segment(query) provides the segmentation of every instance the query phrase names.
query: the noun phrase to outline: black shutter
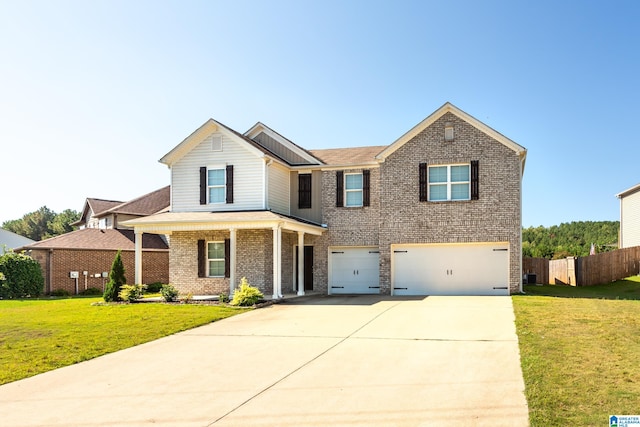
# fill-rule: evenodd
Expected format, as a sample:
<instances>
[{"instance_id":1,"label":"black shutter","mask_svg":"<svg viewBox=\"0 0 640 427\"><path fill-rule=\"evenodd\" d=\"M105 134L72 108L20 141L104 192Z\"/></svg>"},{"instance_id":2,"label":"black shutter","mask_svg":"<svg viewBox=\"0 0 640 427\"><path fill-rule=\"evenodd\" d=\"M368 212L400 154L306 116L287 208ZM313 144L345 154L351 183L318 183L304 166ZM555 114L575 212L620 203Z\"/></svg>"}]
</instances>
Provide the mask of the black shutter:
<instances>
[{"instance_id":1,"label":"black shutter","mask_svg":"<svg viewBox=\"0 0 640 427\"><path fill-rule=\"evenodd\" d=\"M200 204L202 205L207 204L207 168L205 167L200 167Z\"/></svg>"},{"instance_id":2,"label":"black shutter","mask_svg":"<svg viewBox=\"0 0 640 427\"><path fill-rule=\"evenodd\" d=\"M233 165L227 165L226 168L226 203L228 204L232 204L233 202Z\"/></svg>"},{"instance_id":3,"label":"black shutter","mask_svg":"<svg viewBox=\"0 0 640 427\"><path fill-rule=\"evenodd\" d=\"M224 242L224 251L225 249L224 258L224 270L225 268L224 277L226 278L230 278L230 239L225 239Z\"/></svg>"},{"instance_id":4,"label":"black shutter","mask_svg":"<svg viewBox=\"0 0 640 427\"><path fill-rule=\"evenodd\" d=\"M206 244L205 240L197 240L198 262L198 277L202 278L206 276L206 264L207 260L206 251Z\"/></svg>"},{"instance_id":5,"label":"black shutter","mask_svg":"<svg viewBox=\"0 0 640 427\"><path fill-rule=\"evenodd\" d=\"M362 171L363 179L363 206L370 206L370 170L364 170Z\"/></svg>"},{"instance_id":6,"label":"black shutter","mask_svg":"<svg viewBox=\"0 0 640 427\"><path fill-rule=\"evenodd\" d=\"M476 161L471 161L471 200L479 200L479 161L475 160Z\"/></svg>"},{"instance_id":7,"label":"black shutter","mask_svg":"<svg viewBox=\"0 0 640 427\"><path fill-rule=\"evenodd\" d=\"M419 163L419 201L427 201L428 199L427 165L428 163Z\"/></svg>"},{"instance_id":8,"label":"black shutter","mask_svg":"<svg viewBox=\"0 0 640 427\"><path fill-rule=\"evenodd\" d=\"M336 207L343 207L344 203L344 172L342 171L337 171L336 174Z\"/></svg>"},{"instance_id":9,"label":"black shutter","mask_svg":"<svg viewBox=\"0 0 640 427\"><path fill-rule=\"evenodd\" d=\"M298 208L303 209L312 208L311 191L312 174L298 174L298 194L299 198L298 203Z\"/></svg>"}]
</instances>

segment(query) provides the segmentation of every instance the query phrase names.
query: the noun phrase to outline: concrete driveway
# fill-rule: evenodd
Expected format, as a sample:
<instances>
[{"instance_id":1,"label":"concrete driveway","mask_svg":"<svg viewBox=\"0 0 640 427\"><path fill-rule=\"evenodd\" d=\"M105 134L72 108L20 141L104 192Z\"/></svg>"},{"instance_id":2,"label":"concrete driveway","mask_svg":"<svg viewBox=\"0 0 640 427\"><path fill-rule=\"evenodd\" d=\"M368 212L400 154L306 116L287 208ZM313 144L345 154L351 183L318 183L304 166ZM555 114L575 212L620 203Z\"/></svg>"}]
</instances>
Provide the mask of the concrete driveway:
<instances>
[{"instance_id":1,"label":"concrete driveway","mask_svg":"<svg viewBox=\"0 0 640 427\"><path fill-rule=\"evenodd\" d=\"M302 298L260 309L119 352L0 387L0 423L4 426L251 426L258 425L291 426L313 425L412 426L455 425L528 426L528 414L510 297L449 297L395 298L375 296Z\"/></svg>"}]
</instances>

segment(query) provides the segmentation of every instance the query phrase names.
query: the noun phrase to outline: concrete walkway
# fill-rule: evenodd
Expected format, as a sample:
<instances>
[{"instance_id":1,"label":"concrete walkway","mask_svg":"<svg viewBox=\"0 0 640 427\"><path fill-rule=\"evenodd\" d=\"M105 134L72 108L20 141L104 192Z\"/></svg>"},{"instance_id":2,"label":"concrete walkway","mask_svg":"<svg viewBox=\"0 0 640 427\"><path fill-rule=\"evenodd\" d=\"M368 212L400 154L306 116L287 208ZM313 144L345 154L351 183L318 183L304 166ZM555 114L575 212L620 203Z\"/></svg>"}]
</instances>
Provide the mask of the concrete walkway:
<instances>
[{"instance_id":1,"label":"concrete walkway","mask_svg":"<svg viewBox=\"0 0 640 427\"><path fill-rule=\"evenodd\" d=\"M273 305L149 343L0 387L0 424L6 426L250 426L260 425L283 426L325 425L372 426L528 426L528 415L510 297L448 297L398 298L363 296L359 297L311 297Z\"/></svg>"}]
</instances>

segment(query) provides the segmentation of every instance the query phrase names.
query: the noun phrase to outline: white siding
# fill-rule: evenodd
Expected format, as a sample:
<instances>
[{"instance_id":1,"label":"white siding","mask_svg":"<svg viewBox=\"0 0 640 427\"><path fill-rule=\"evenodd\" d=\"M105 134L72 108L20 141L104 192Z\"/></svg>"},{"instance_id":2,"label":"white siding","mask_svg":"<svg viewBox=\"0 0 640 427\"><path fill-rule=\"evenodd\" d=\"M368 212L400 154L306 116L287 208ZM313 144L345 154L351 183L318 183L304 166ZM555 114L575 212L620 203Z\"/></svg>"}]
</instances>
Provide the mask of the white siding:
<instances>
[{"instance_id":1,"label":"white siding","mask_svg":"<svg viewBox=\"0 0 640 427\"><path fill-rule=\"evenodd\" d=\"M640 246L640 191L621 198L621 243L620 247L624 248L636 246Z\"/></svg>"},{"instance_id":2,"label":"white siding","mask_svg":"<svg viewBox=\"0 0 640 427\"><path fill-rule=\"evenodd\" d=\"M171 173L172 211L178 212L195 211L227 211L264 209L263 198L263 166L264 160L252 151L241 142L220 133L216 132L205 139L186 155L173 165ZM234 165L234 204L213 204L199 205L200 196L199 168L205 166L212 166L216 165ZM212 151L212 136L222 136L222 151Z\"/></svg>"},{"instance_id":3,"label":"white siding","mask_svg":"<svg viewBox=\"0 0 640 427\"><path fill-rule=\"evenodd\" d=\"M268 206L272 211L288 215L290 215L290 202L289 198L290 194L290 187L289 170L284 167L274 163L270 165L267 172L268 180Z\"/></svg>"}]
</instances>

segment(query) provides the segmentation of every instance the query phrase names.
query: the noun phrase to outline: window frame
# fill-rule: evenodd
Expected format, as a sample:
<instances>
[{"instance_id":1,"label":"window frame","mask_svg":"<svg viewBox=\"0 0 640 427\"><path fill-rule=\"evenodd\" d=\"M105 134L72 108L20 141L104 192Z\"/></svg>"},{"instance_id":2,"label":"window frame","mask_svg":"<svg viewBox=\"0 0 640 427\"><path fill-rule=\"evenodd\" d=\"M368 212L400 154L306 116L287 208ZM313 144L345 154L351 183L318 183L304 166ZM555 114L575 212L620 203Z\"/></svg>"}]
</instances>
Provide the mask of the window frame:
<instances>
[{"instance_id":1,"label":"window frame","mask_svg":"<svg viewBox=\"0 0 640 427\"><path fill-rule=\"evenodd\" d=\"M450 164L443 164L427 165L427 201L432 202L449 202L468 201L472 200L471 187L471 170L472 168L471 163L454 163ZM456 166L467 166L468 170L467 179L466 181L452 181L451 173L452 167ZM446 181L442 182L432 183L430 179L431 175L430 172L432 168L441 168L446 167L447 172ZM452 199L452 186L466 184L468 191L467 190L468 197L464 199L460 198ZM434 200L432 197L432 187L435 186L441 187L446 185L446 199L440 199Z\"/></svg>"},{"instance_id":2,"label":"window frame","mask_svg":"<svg viewBox=\"0 0 640 427\"><path fill-rule=\"evenodd\" d=\"M226 198L227 190L227 173L225 165L214 165L216 166L207 167L207 174L206 178L207 190L207 204L225 204L227 197ZM210 185L209 180L209 171L221 171L223 178L223 184L214 185ZM222 200L218 201L211 201L211 188L222 188Z\"/></svg>"},{"instance_id":3,"label":"window frame","mask_svg":"<svg viewBox=\"0 0 640 427\"><path fill-rule=\"evenodd\" d=\"M362 171L360 172L354 172L344 173L344 207L352 208L363 207L364 205L364 175ZM350 175L358 175L361 177L360 182L360 188L350 189L347 186L347 177ZM360 200L360 204L356 205L350 205L348 195L350 193L357 193L358 191L361 195Z\"/></svg>"},{"instance_id":4,"label":"window frame","mask_svg":"<svg viewBox=\"0 0 640 427\"><path fill-rule=\"evenodd\" d=\"M226 263L225 248L225 241L206 241L206 250L205 254L206 262L206 277L215 278L224 278L225 276ZM209 258L209 248L211 244L220 244L222 247L222 258ZM211 275L211 262L222 262L222 275Z\"/></svg>"}]
</instances>

